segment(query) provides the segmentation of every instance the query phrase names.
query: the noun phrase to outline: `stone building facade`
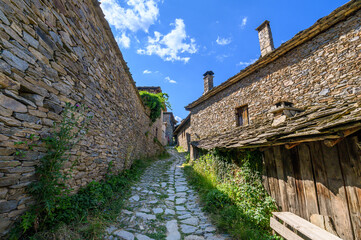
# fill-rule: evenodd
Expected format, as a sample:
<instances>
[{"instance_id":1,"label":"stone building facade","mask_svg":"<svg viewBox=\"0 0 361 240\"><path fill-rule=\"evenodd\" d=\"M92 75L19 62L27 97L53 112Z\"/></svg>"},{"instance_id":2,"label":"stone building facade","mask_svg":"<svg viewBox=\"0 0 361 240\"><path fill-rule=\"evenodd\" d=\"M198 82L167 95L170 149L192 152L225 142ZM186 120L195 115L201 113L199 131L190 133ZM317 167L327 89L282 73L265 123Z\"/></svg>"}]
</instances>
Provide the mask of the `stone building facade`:
<instances>
[{"instance_id":1,"label":"stone building facade","mask_svg":"<svg viewBox=\"0 0 361 240\"><path fill-rule=\"evenodd\" d=\"M24 146L14 145L19 141L25 141L30 134L39 135L49 130L58 119L65 102L86 104L94 116L89 126L89 131L85 138L73 149L71 159L78 162L73 169L72 176L68 183L75 191L93 180L97 181L103 178L110 161L114 161L114 170L119 171L130 167L133 159L154 155L162 151L162 147L153 142L154 130L149 127L150 121L126 64L101 10L97 0L65 1L58 0L42 1L19 1L0 0L0 176L0 235L5 234L9 229L13 221L20 216L33 201L26 193L25 188L30 182L35 180L34 171L43 150L35 147L32 151L25 149L25 156L15 156L15 150ZM73 162L68 162L65 170L71 166Z\"/></svg>"},{"instance_id":2,"label":"stone building facade","mask_svg":"<svg viewBox=\"0 0 361 240\"><path fill-rule=\"evenodd\" d=\"M188 115L177 127L174 132L174 136L175 136L177 144L177 146L181 146L186 152L190 152L191 131L190 119L190 115Z\"/></svg>"},{"instance_id":3,"label":"stone building facade","mask_svg":"<svg viewBox=\"0 0 361 240\"><path fill-rule=\"evenodd\" d=\"M165 124L165 136L167 143L167 145L174 145L175 143L173 133L175 129L175 125L177 124L177 121L176 121L172 112L163 112L163 121Z\"/></svg>"},{"instance_id":4,"label":"stone building facade","mask_svg":"<svg viewBox=\"0 0 361 240\"><path fill-rule=\"evenodd\" d=\"M280 211L293 213L345 240L361 239L361 156L361 78L360 74L361 64L361 1L351 1L319 20L311 27L299 33L276 49L273 49L269 23L265 22L259 28L261 55L260 59L236 75L205 93L198 99L185 108L191 112L191 158L195 159L199 148L207 150L217 148L225 151L232 149L241 151L245 149L256 149L263 153L263 185L276 202Z\"/></svg>"},{"instance_id":5,"label":"stone building facade","mask_svg":"<svg viewBox=\"0 0 361 240\"><path fill-rule=\"evenodd\" d=\"M311 27L301 32L278 48L262 57L256 62L218 86L214 88L186 107L191 113L192 141L219 134L237 126L237 108L247 106L248 110L249 124L273 118L271 108L281 101L292 103L293 107L301 108L322 103L330 103L341 101L346 97L361 98L361 79L360 75L361 63L361 37L360 18L361 12L353 9L343 17L345 12L342 8L317 22Z\"/></svg>"},{"instance_id":6,"label":"stone building facade","mask_svg":"<svg viewBox=\"0 0 361 240\"><path fill-rule=\"evenodd\" d=\"M167 126L164 120L164 112L165 111L161 110L161 114L159 118L152 124L152 129L153 134L157 137L158 141L164 146L168 144L168 141L166 136L166 132ZM146 91L153 94L162 93L161 87L157 86L156 87L152 86L142 86L136 88L140 91Z\"/></svg>"}]
</instances>

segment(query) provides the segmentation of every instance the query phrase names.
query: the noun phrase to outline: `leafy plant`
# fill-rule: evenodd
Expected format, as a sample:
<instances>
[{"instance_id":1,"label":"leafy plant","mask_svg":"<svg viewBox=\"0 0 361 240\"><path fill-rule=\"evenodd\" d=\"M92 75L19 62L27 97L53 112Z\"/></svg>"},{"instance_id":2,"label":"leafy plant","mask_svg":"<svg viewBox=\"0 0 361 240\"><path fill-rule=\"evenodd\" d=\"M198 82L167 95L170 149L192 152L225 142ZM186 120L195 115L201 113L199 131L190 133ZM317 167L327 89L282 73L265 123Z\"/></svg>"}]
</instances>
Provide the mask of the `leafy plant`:
<instances>
[{"instance_id":1,"label":"leafy plant","mask_svg":"<svg viewBox=\"0 0 361 240\"><path fill-rule=\"evenodd\" d=\"M141 97L143 102L146 106L150 108L150 117L152 121L153 122L154 122L161 116L161 112L162 110L166 110L167 106L171 110L171 106L169 102L169 98L168 94L164 93L157 93L157 94L146 92L148 91L140 91L139 93Z\"/></svg>"},{"instance_id":2,"label":"leafy plant","mask_svg":"<svg viewBox=\"0 0 361 240\"><path fill-rule=\"evenodd\" d=\"M262 161L260 153L256 152L222 152L214 150L203 155L198 159L191 161L185 165L185 171L190 182L199 190L202 199L205 204L204 209L213 215L218 227L228 232L236 239L278 239L270 234L269 221L272 211L276 210L276 206L274 201L267 193L263 187L261 177L262 167L261 163Z\"/></svg>"},{"instance_id":3,"label":"leafy plant","mask_svg":"<svg viewBox=\"0 0 361 240\"><path fill-rule=\"evenodd\" d=\"M24 232L31 230L36 231L41 230L50 225L54 225L58 220L56 213L59 208L63 208L60 203L64 204L63 197L71 190L66 188L64 181L69 177L61 171L64 163L69 160L69 152L76 143L85 135L87 131L86 127L92 116L86 114L86 107L78 104L74 105L67 103L62 113L62 120L58 123L54 123L53 131L49 133L47 137L39 139L39 143L44 144L47 150L44 156L40 159L40 163L36 168L37 181L30 184L27 190L33 197L36 203L22 218L21 226ZM29 144L25 142L30 150L39 144L35 143ZM28 139L35 140L32 134Z\"/></svg>"}]
</instances>

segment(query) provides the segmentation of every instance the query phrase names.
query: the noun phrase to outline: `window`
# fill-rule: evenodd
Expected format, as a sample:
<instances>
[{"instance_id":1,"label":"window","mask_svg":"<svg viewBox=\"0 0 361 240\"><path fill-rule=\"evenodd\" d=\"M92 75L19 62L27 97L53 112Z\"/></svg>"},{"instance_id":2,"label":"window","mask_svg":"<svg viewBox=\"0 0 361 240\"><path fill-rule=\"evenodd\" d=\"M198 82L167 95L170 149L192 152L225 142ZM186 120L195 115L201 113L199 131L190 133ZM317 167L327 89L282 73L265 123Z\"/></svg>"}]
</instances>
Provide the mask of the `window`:
<instances>
[{"instance_id":1,"label":"window","mask_svg":"<svg viewBox=\"0 0 361 240\"><path fill-rule=\"evenodd\" d=\"M248 105L244 105L246 106L242 106L236 109L236 116L237 126L244 126L249 124L248 107Z\"/></svg>"}]
</instances>

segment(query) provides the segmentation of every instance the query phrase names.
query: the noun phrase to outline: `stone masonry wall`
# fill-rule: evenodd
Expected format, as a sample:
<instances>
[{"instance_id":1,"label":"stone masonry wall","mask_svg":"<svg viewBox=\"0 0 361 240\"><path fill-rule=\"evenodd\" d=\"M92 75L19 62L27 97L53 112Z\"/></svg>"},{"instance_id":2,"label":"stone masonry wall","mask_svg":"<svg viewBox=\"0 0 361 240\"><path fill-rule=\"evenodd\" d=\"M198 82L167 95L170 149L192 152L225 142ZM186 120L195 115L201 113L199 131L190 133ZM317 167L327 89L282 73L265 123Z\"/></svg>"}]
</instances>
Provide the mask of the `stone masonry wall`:
<instances>
[{"instance_id":1,"label":"stone masonry wall","mask_svg":"<svg viewBox=\"0 0 361 240\"><path fill-rule=\"evenodd\" d=\"M114 169L120 171L129 167L134 159L157 154L162 148L154 142L154 130L149 127L150 120L141 101L140 97L108 25L96 0L51 0L47 1L33 0L0 0L0 169L0 236L8 231L12 223L31 203L31 198L26 194L25 187L35 179L34 172L43 148L36 148L32 151L26 151L24 157L15 156L15 147L14 142L26 140L30 134L38 135L48 131L54 121L58 120L65 102L86 104L94 115L89 127L89 133L71 152L73 161L78 160L72 172L73 178L67 183L76 190L94 180L102 179L110 161L114 161ZM69 162L66 169L73 163Z\"/></svg>"},{"instance_id":2,"label":"stone masonry wall","mask_svg":"<svg viewBox=\"0 0 361 240\"><path fill-rule=\"evenodd\" d=\"M191 130L190 123L187 123L186 125L182 127L182 130L177 133L177 140L178 146L180 146L187 152L191 151L190 150L190 141L187 140L187 135L191 136ZM191 140L190 138L189 140Z\"/></svg>"},{"instance_id":3,"label":"stone masonry wall","mask_svg":"<svg viewBox=\"0 0 361 240\"><path fill-rule=\"evenodd\" d=\"M361 64L361 10L357 13L290 51L266 66L220 92L191 109L192 141L223 132L237 126L235 108L247 104L250 124L266 118L270 119L274 116L269 111L274 104L281 100L294 103L294 107L302 108L324 102L328 103L340 101L348 97L361 99L361 78L360 74Z\"/></svg>"}]
</instances>

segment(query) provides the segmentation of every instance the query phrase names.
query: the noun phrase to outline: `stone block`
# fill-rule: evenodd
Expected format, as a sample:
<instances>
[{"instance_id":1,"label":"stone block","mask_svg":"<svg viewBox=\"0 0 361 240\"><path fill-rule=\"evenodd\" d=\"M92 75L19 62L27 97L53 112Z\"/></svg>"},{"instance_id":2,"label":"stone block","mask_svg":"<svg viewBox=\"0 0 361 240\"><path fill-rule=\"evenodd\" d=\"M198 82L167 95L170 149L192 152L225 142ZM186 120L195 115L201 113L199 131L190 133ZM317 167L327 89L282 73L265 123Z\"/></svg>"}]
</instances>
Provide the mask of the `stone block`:
<instances>
[{"instance_id":1,"label":"stone block","mask_svg":"<svg viewBox=\"0 0 361 240\"><path fill-rule=\"evenodd\" d=\"M14 113L14 117L19 120L24 121L35 123L41 120L37 117L30 115L26 113Z\"/></svg>"},{"instance_id":2,"label":"stone block","mask_svg":"<svg viewBox=\"0 0 361 240\"><path fill-rule=\"evenodd\" d=\"M10 117L12 115L13 111L9 109L3 108L5 107L0 106L0 114L1 116Z\"/></svg>"},{"instance_id":3,"label":"stone block","mask_svg":"<svg viewBox=\"0 0 361 240\"><path fill-rule=\"evenodd\" d=\"M11 91L7 90L5 90L4 93L6 95L17 100L18 101L26 105L29 105L35 108L37 108L37 107L33 102L26 99L16 94Z\"/></svg>"},{"instance_id":4,"label":"stone block","mask_svg":"<svg viewBox=\"0 0 361 240\"><path fill-rule=\"evenodd\" d=\"M8 189L6 188L0 188L0 199L5 199L6 195L8 191Z\"/></svg>"},{"instance_id":5,"label":"stone block","mask_svg":"<svg viewBox=\"0 0 361 240\"><path fill-rule=\"evenodd\" d=\"M43 107L43 103L44 97L40 95L36 94L27 93L23 93L20 95L24 98L33 102L38 106Z\"/></svg>"},{"instance_id":6,"label":"stone block","mask_svg":"<svg viewBox=\"0 0 361 240\"><path fill-rule=\"evenodd\" d=\"M18 69L23 72L29 67L29 64L23 60L13 54L9 51L8 50L4 50L2 53L2 56L7 63L12 66Z\"/></svg>"},{"instance_id":7,"label":"stone block","mask_svg":"<svg viewBox=\"0 0 361 240\"><path fill-rule=\"evenodd\" d=\"M0 94L0 106L1 106L7 109L11 110L15 112L27 112L27 107L21 103L12 98L8 97L1 93Z\"/></svg>"},{"instance_id":8,"label":"stone block","mask_svg":"<svg viewBox=\"0 0 361 240\"><path fill-rule=\"evenodd\" d=\"M15 167L20 165L21 163L18 161L0 161L0 168L9 167Z\"/></svg>"},{"instance_id":9,"label":"stone block","mask_svg":"<svg viewBox=\"0 0 361 240\"><path fill-rule=\"evenodd\" d=\"M16 209L18 204L18 201L16 200L11 200L9 201L3 200L1 201L0 202L0 213L4 213L9 212Z\"/></svg>"},{"instance_id":10,"label":"stone block","mask_svg":"<svg viewBox=\"0 0 361 240\"><path fill-rule=\"evenodd\" d=\"M0 88L4 88L12 90L17 90L15 91L19 90L20 86L21 85L17 82L16 82L9 77L4 74L5 73L0 72Z\"/></svg>"},{"instance_id":11,"label":"stone block","mask_svg":"<svg viewBox=\"0 0 361 240\"><path fill-rule=\"evenodd\" d=\"M5 125L18 127L21 126L21 122L11 117L6 117L0 116L0 122L6 123L5 124Z\"/></svg>"}]
</instances>

